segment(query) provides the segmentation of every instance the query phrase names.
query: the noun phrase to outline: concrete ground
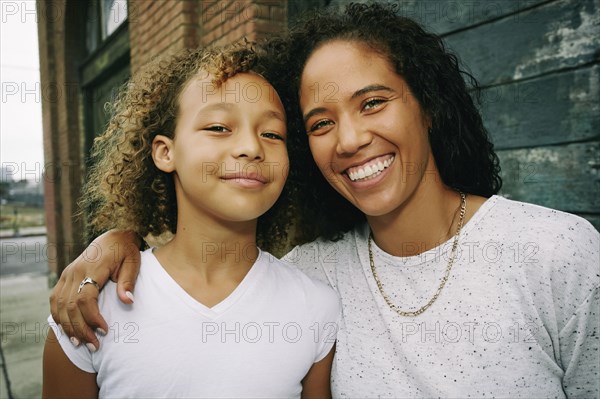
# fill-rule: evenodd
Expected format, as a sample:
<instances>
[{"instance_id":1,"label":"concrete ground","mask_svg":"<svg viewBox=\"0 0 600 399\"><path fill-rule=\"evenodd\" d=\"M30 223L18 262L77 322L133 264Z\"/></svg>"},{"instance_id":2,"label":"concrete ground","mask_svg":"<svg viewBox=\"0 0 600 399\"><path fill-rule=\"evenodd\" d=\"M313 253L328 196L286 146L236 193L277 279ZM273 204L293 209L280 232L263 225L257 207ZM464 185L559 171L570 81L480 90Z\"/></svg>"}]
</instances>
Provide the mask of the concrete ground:
<instances>
[{"instance_id":1,"label":"concrete ground","mask_svg":"<svg viewBox=\"0 0 600 399\"><path fill-rule=\"evenodd\" d=\"M45 244L45 237L14 238L9 241L5 238L0 241L1 247L0 256L2 261L0 265L0 346L2 357L0 357L0 399L40 398L41 394L42 378L42 357L44 341L48 330L47 317L49 313L48 297L49 293L48 283L47 260L42 256L37 256L31 248L41 249ZM13 253L15 249L25 249L26 255Z\"/></svg>"},{"instance_id":2,"label":"concrete ground","mask_svg":"<svg viewBox=\"0 0 600 399\"><path fill-rule=\"evenodd\" d=\"M0 398L10 398L8 391L9 388L14 398L35 398L41 396L42 373L41 362L44 342L48 329L47 317L49 313L47 278L46 274L26 274L22 275L5 277L0 279L0 290L1 294L0 307L1 320L0 337L4 361L5 374L0 381Z\"/></svg>"}]
</instances>

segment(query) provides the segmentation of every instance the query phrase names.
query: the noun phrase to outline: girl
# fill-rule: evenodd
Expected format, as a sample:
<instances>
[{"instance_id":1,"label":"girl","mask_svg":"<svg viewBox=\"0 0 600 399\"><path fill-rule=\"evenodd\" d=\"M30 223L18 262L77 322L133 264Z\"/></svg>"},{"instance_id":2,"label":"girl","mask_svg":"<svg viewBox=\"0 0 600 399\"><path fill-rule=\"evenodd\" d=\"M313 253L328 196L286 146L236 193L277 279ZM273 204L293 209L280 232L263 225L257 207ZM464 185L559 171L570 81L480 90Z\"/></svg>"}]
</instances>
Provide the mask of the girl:
<instances>
[{"instance_id":1,"label":"girl","mask_svg":"<svg viewBox=\"0 0 600 399\"><path fill-rule=\"evenodd\" d=\"M270 250L285 237L285 230L272 221L289 212L287 193L278 200L285 184L288 169L286 119L279 96L261 75L256 53L248 46L190 52L153 65L117 101L115 114L107 130L94 144L94 165L83 202L92 209L91 224L96 228L130 229L143 236L175 233L174 238L158 249L150 249L140 254L144 268L137 278L136 303L129 308L116 301L116 284L108 284L97 303L111 324L100 338L101 352L73 346L53 322L44 353L44 397L301 397L330 397L329 380L339 307L337 295L323 283L313 281L297 270L256 247L257 240ZM94 290L95 282L91 278L82 283L79 291Z\"/></svg>"},{"instance_id":2,"label":"girl","mask_svg":"<svg viewBox=\"0 0 600 399\"><path fill-rule=\"evenodd\" d=\"M288 110L290 140L299 146L296 155L302 164L301 210L295 225L307 243L295 248L285 259L295 262L300 268L334 287L341 296L343 310L332 377L332 390L335 397L598 397L598 380L599 234L586 220L565 213L496 196L501 186L498 160L464 78L472 79L460 69L457 58L446 50L440 38L400 15L397 6L352 4L342 13L327 10L297 25L287 37L269 42L273 65L280 65L281 75L272 80ZM100 277L115 269L107 259L101 265L78 261L68 268L54 295L73 302L78 296L69 279L79 283L86 273ZM91 306L58 311L54 300L53 310L62 320L83 323L82 312L93 328L106 324ZM116 231L98 240L104 249L115 242L127 242L132 239ZM118 276L122 291L132 290L129 267Z\"/></svg>"}]
</instances>

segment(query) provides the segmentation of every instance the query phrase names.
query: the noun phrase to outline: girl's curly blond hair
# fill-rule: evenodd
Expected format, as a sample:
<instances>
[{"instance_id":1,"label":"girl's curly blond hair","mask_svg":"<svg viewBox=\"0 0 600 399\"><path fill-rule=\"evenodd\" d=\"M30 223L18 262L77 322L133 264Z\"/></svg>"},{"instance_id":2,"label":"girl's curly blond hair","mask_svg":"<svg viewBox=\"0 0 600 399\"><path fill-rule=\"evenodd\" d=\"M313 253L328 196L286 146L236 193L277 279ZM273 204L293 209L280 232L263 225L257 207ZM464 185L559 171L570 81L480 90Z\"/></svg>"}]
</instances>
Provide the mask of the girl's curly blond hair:
<instances>
[{"instance_id":1,"label":"girl's curly blond hair","mask_svg":"<svg viewBox=\"0 0 600 399\"><path fill-rule=\"evenodd\" d=\"M238 73L253 71L260 74L264 72L257 53L250 42L221 48L214 47L200 50L187 50L168 58L152 62L128 83L123 86L112 106L112 116L105 132L94 141L91 154L92 163L79 205L87 216L91 236L109 229L133 230L141 236L159 236L165 233L175 233L177 225L177 208L172 174L163 172L156 167L151 156L153 139L158 134L174 138L179 98L186 84L201 71L212 75L214 84L218 86ZM290 221L293 213L290 199L291 187L287 183L283 193L272 209L259 218L257 233L258 246L268 251L279 252L287 240L287 228L281 225L281 220Z\"/></svg>"}]
</instances>

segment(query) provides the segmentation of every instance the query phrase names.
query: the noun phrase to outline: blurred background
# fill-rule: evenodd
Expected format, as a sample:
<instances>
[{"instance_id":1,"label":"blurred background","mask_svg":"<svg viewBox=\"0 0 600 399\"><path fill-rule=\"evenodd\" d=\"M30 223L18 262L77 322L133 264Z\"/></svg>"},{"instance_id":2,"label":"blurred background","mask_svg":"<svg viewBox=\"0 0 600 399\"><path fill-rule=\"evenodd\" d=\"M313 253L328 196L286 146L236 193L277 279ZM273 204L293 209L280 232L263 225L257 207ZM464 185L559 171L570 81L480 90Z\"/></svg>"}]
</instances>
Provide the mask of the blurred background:
<instances>
[{"instance_id":1,"label":"blurred background","mask_svg":"<svg viewBox=\"0 0 600 399\"><path fill-rule=\"evenodd\" d=\"M341 8L349 1L335 0L81 0L15 1L1 0L1 131L0 228L1 258L0 398L40 397L41 387L41 353L47 327L47 296L58 275L84 248L85 221L75 216L78 196L87 170L86 160L94 137L102 132L108 120L105 105L115 94L118 87L152 58L185 48L236 42L245 37L254 42L283 31L306 11L327 7ZM600 96L600 17L598 0L489 0L414 0L398 1L400 14L419 20L426 28L441 35L483 86L482 112L502 162L504 185L501 195L578 214L600 229Z\"/></svg>"}]
</instances>

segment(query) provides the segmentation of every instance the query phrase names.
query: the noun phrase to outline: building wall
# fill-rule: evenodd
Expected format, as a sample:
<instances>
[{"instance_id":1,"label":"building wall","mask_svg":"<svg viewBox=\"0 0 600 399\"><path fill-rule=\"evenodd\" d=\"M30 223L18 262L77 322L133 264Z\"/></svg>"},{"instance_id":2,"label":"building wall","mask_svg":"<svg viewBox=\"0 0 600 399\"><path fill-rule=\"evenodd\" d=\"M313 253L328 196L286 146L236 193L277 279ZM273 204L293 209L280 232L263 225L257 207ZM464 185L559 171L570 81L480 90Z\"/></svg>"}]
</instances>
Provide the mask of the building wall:
<instances>
[{"instance_id":1,"label":"building wall","mask_svg":"<svg viewBox=\"0 0 600 399\"><path fill-rule=\"evenodd\" d=\"M128 19L130 34L131 58L132 73L134 73L142 66L153 58L159 55L165 55L178 50L197 47L199 43L200 34L199 19L199 5L197 1L190 0L176 1L164 1L128 0L129 17Z\"/></svg>"},{"instance_id":2,"label":"building wall","mask_svg":"<svg viewBox=\"0 0 600 399\"><path fill-rule=\"evenodd\" d=\"M183 49L209 45L221 45L238 42L244 38L255 42L270 34L284 31L287 25L287 0L246 0L200 1L196 0L166 1L128 0L131 49L131 60L133 74L154 57L161 56Z\"/></svg>"},{"instance_id":3,"label":"building wall","mask_svg":"<svg viewBox=\"0 0 600 399\"><path fill-rule=\"evenodd\" d=\"M78 110L81 99L77 88L79 84L77 60L82 52L82 44L70 39L82 35L82 22L77 18L79 10L76 4L67 13L66 0L49 0L37 2L41 85L43 89L42 104L45 167L44 174L45 210L48 235L48 255L50 271L54 272L68 263L82 250L81 234L83 227L81 219L74 216L77 212L76 199L80 193L82 178L82 160L80 134L81 119Z\"/></svg>"}]
</instances>

